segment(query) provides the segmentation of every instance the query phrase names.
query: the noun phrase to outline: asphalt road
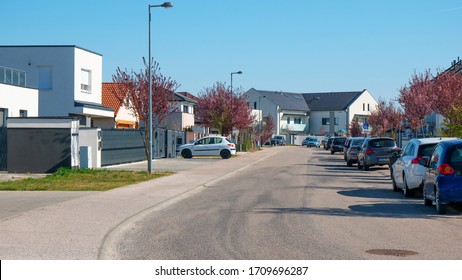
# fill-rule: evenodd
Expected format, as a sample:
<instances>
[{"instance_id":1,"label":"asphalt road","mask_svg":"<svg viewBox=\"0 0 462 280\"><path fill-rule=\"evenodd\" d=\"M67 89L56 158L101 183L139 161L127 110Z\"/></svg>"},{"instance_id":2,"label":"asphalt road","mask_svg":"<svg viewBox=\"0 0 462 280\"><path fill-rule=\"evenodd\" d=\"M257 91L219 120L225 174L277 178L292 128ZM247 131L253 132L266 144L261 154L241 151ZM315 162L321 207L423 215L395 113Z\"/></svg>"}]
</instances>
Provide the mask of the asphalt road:
<instances>
[{"instance_id":1,"label":"asphalt road","mask_svg":"<svg viewBox=\"0 0 462 280\"><path fill-rule=\"evenodd\" d=\"M118 240L113 240L114 258L121 259L339 259L462 259L460 247L462 240L462 215L457 211L452 211L449 215L441 216L436 215L434 207L424 207L421 198L404 198L402 194L392 191L388 168L380 167L365 171L347 167L341 155L331 155L325 150L296 147L286 147L283 152L276 153L223 180L216 181L199 192L161 210L152 212L118 233Z\"/></svg>"}]
</instances>

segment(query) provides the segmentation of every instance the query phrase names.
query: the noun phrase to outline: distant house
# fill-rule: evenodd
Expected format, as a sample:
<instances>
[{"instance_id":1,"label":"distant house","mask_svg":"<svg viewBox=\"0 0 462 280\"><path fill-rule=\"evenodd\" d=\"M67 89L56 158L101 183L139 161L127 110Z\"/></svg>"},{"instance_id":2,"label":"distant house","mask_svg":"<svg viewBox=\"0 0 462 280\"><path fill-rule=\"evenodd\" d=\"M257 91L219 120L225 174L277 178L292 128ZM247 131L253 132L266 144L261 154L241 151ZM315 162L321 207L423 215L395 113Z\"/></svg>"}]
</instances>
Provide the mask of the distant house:
<instances>
[{"instance_id":1,"label":"distant house","mask_svg":"<svg viewBox=\"0 0 462 280\"><path fill-rule=\"evenodd\" d=\"M37 117L39 105L38 104L39 99L38 90L27 86L27 77L24 71L0 66L0 127L6 126L6 119L9 117Z\"/></svg>"},{"instance_id":2,"label":"distant house","mask_svg":"<svg viewBox=\"0 0 462 280\"><path fill-rule=\"evenodd\" d=\"M114 117L112 121L112 127L120 129L134 129L140 127L140 120L133 112L128 103L129 101L127 94L128 93L120 92L115 83L109 82L104 82L102 85L103 105L114 110ZM178 131L182 131L191 128L195 125L194 114L194 109L197 103L194 96L185 92L178 93L174 93L173 98L170 102L174 105L172 112L167 117L159 126L160 127Z\"/></svg>"},{"instance_id":3,"label":"distant house","mask_svg":"<svg viewBox=\"0 0 462 280\"><path fill-rule=\"evenodd\" d=\"M121 92L118 88L115 83L109 82L102 82L102 105L109 108L113 109L114 113L114 117L111 121L112 123L108 125L118 129L134 129L139 128L140 124L139 119L129 107L127 93Z\"/></svg>"},{"instance_id":4,"label":"distant house","mask_svg":"<svg viewBox=\"0 0 462 280\"><path fill-rule=\"evenodd\" d=\"M175 93L172 101L175 105L173 112L171 112L167 118L167 119L160 125L169 129L180 131L191 129L195 126L195 116L194 112L197 101L196 99L197 98L186 92L178 92L180 93Z\"/></svg>"},{"instance_id":5,"label":"distant house","mask_svg":"<svg viewBox=\"0 0 462 280\"><path fill-rule=\"evenodd\" d=\"M27 76L27 87L37 89L39 93L38 112L38 117L66 117L70 116L79 118L81 126L92 127L104 127L108 120L114 117L113 110L102 105L102 95L101 91L102 77L102 55L73 45L58 45L54 46L0 46L0 61L3 67L20 70Z\"/></svg>"},{"instance_id":6,"label":"distant house","mask_svg":"<svg viewBox=\"0 0 462 280\"><path fill-rule=\"evenodd\" d=\"M340 132L348 132L349 126L353 119L357 119L362 123L367 123L367 119L371 111L375 109L377 102L371 94L366 90L351 92L333 92L311 93L295 93L259 90L252 88L245 93L251 108L255 110L261 110L262 117L271 116L276 124L274 135L328 135Z\"/></svg>"}]
</instances>

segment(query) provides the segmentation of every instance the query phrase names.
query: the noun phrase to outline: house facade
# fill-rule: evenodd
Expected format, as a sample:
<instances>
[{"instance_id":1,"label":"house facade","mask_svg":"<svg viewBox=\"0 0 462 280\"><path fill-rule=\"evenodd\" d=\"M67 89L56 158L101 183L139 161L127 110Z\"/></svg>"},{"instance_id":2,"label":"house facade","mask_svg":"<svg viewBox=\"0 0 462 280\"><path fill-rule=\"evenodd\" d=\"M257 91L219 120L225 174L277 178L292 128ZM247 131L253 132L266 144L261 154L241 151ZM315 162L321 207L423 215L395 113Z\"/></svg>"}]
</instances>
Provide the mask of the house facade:
<instances>
[{"instance_id":1,"label":"house facade","mask_svg":"<svg viewBox=\"0 0 462 280\"><path fill-rule=\"evenodd\" d=\"M3 67L17 69L24 72L27 82L27 87L38 89L39 94L38 111L38 116L43 117L79 117L81 126L91 127L106 123L107 118L113 118L113 110L102 105L102 94L101 90L102 78L102 56L77 46L67 45L61 46L0 46L0 63Z\"/></svg>"},{"instance_id":2,"label":"house facade","mask_svg":"<svg viewBox=\"0 0 462 280\"><path fill-rule=\"evenodd\" d=\"M351 121L355 119L359 120L360 124L367 124L367 119L370 114L377 107L377 102L373 96L366 90L350 92L332 92L310 93L294 93L270 91L259 90L252 88L245 93L251 108L256 110L260 110L263 117L271 116L276 124L274 135L330 135L340 132L348 132Z\"/></svg>"},{"instance_id":3,"label":"house facade","mask_svg":"<svg viewBox=\"0 0 462 280\"><path fill-rule=\"evenodd\" d=\"M38 99L39 97L37 89L27 87L26 78L27 78L25 72L19 70L0 66L0 127L6 126L6 119L9 117L38 117Z\"/></svg>"}]
</instances>

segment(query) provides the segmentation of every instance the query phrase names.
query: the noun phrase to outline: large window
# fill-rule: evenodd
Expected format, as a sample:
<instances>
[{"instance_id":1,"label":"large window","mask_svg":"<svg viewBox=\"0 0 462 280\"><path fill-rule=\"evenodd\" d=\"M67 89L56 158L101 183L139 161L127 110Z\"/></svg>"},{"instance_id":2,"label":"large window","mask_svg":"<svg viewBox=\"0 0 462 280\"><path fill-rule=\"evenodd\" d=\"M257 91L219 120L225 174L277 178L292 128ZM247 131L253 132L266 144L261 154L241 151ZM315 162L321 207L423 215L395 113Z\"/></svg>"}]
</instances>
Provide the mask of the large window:
<instances>
[{"instance_id":1,"label":"large window","mask_svg":"<svg viewBox=\"0 0 462 280\"><path fill-rule=\"evenodd\" d=\"M85 92L91 92L91 72L90 70L82 69L81 72L81 90Z\"/></svg>"},{"instance_id":2,"label":"large window","mask_svg":"<svg viewBox=\"0 0 462 280\"><path fill-rule=\"evenodd\" d=\"M15 85L20 86L26 86L26 75L24 71L17 70L3 67L0 67L0 83Z\"/></svg>"},{"instance_id":3,"label":"large window","mask_svg":"<svg viewBox=\"0 0 462 280\"><path fill-rule=\"evenodd\" d=\"M294 120L294 124L302 124L302 118L300 117L295 117Z\"/></svg>"}]
</instances>

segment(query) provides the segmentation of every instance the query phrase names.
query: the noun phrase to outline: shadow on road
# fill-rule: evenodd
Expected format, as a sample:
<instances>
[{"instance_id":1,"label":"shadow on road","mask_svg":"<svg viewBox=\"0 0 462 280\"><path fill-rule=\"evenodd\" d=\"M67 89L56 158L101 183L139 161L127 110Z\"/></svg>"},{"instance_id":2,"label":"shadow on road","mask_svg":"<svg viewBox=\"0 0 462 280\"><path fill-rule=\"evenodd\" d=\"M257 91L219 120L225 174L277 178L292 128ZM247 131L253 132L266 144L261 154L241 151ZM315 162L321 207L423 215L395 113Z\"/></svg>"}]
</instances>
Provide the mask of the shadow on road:
<instances>
[{"instance_id":1,"label":"shadow on road","mask_svg":"<svg viewBox=\"0 0 462 280\"><path fill-rule=\"evenodd\" d=\"M306 207L296 208L258 208L252 211L253 213L260 214L293 214L314 215L331 216L354 217L392 218L407 218L428 219L443 218L448 216L436 215L435 209L432 207L427 207L422 204L412 203L372 203L374 204L355 205L349 206L348 209L334 208L310 208ZM451 215L462 215L453 208L449 213Z\"/></svg>"}]
</instances>

